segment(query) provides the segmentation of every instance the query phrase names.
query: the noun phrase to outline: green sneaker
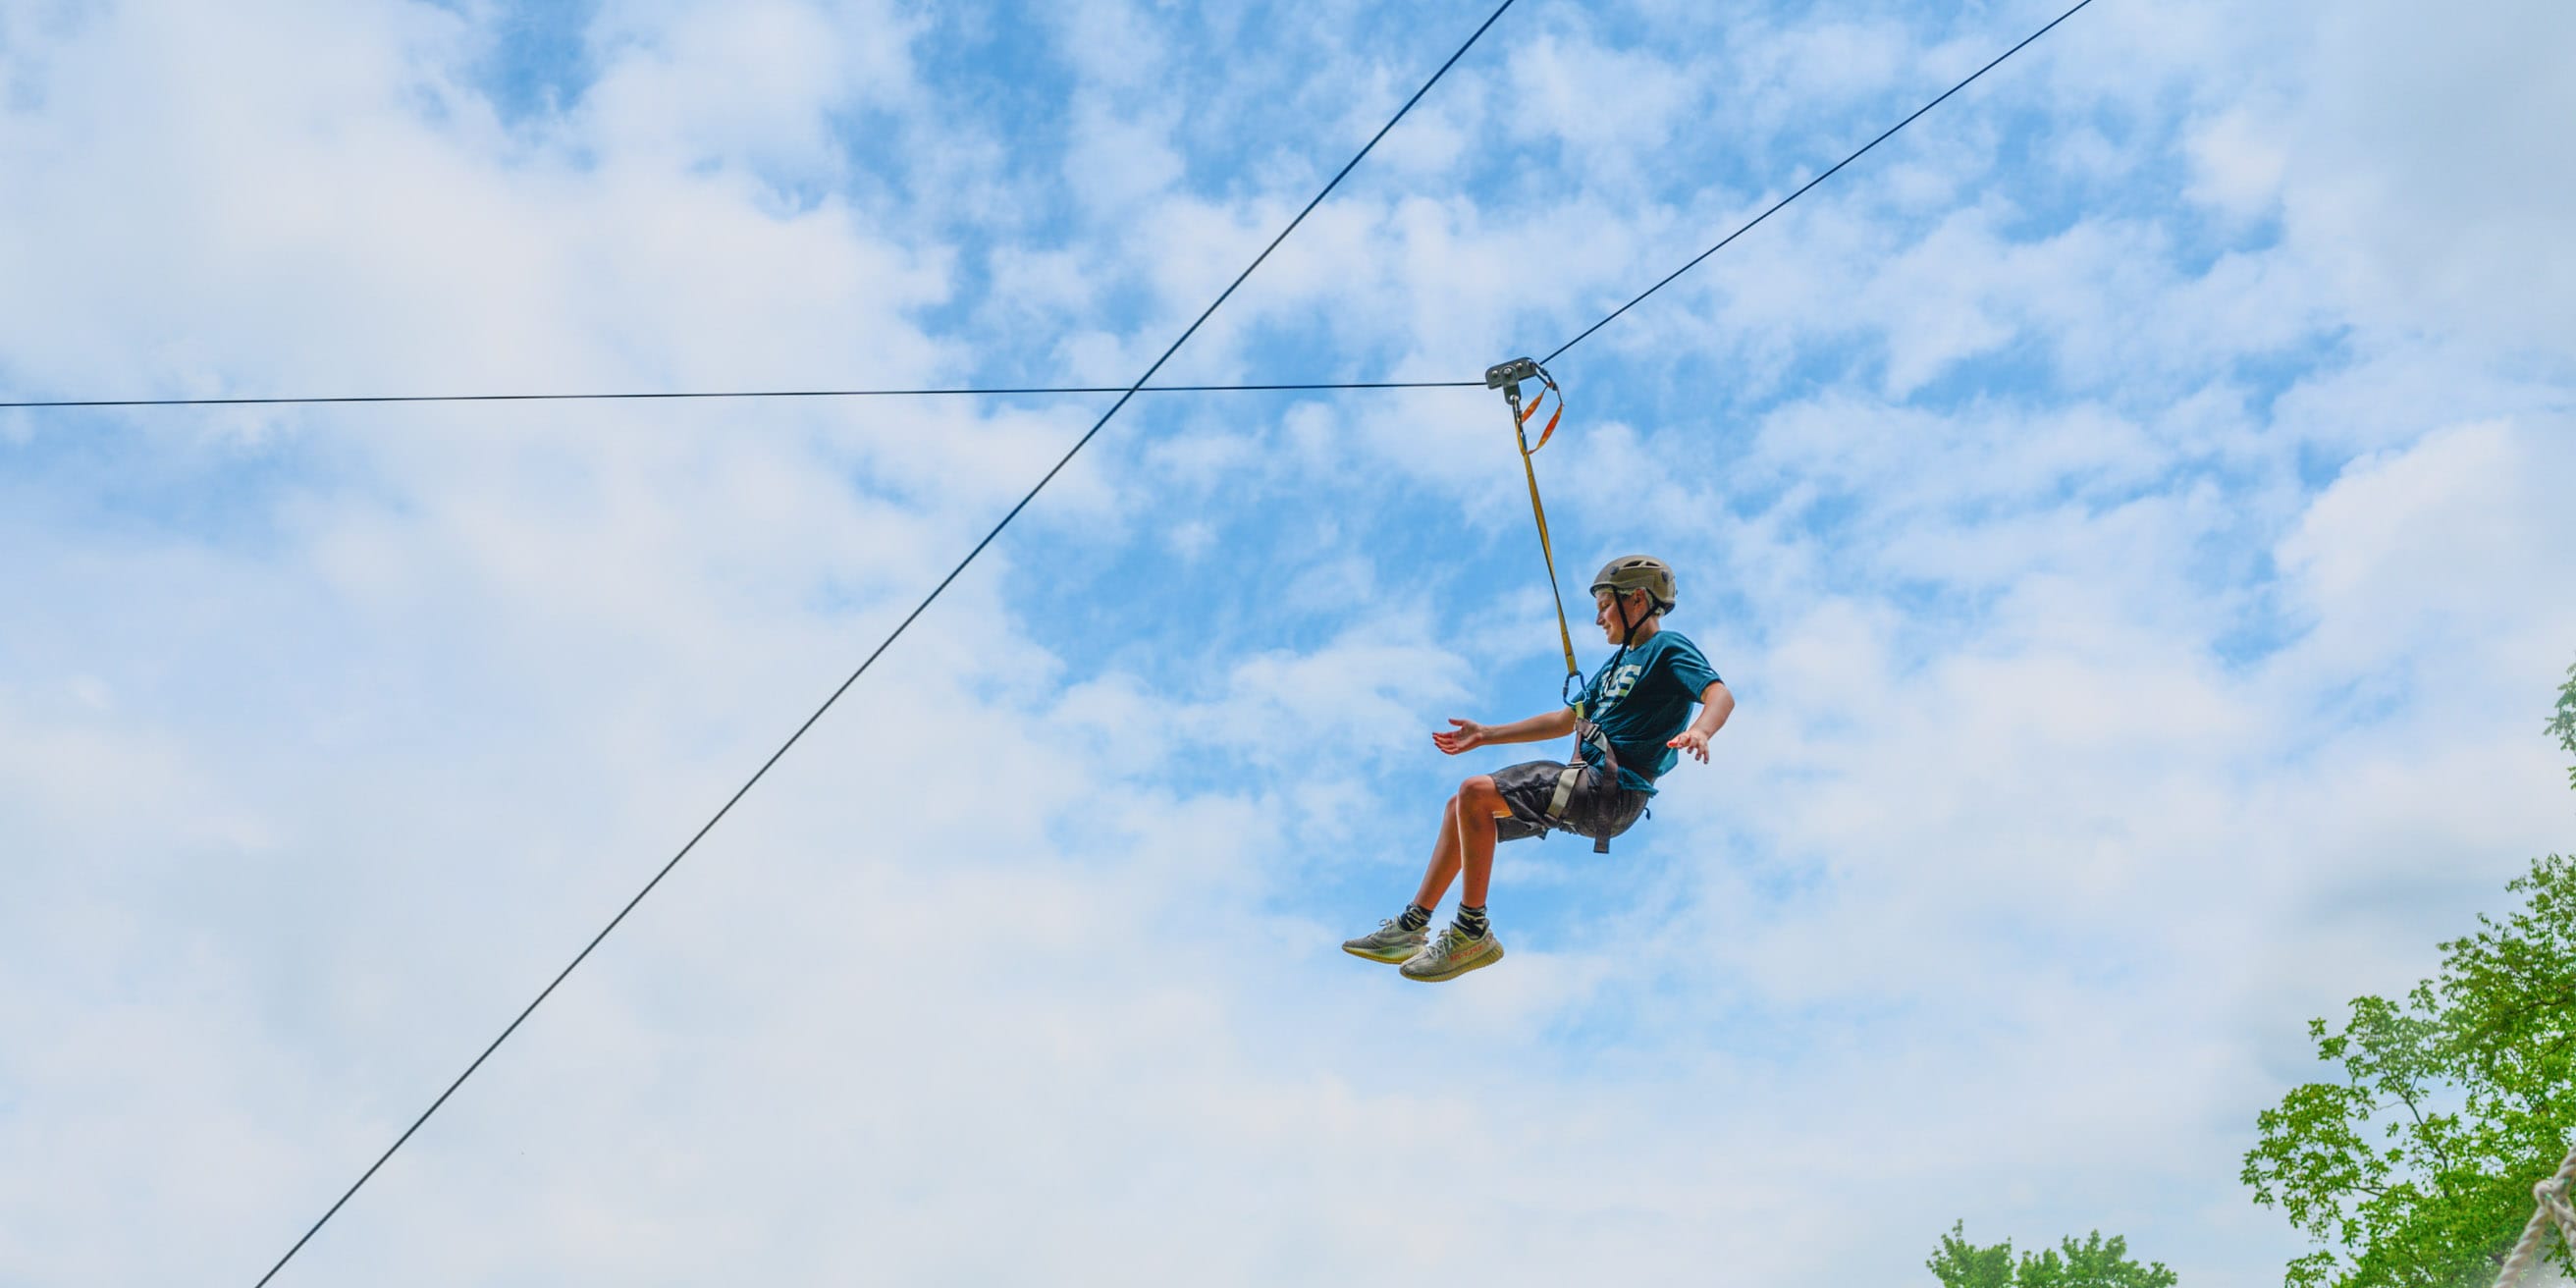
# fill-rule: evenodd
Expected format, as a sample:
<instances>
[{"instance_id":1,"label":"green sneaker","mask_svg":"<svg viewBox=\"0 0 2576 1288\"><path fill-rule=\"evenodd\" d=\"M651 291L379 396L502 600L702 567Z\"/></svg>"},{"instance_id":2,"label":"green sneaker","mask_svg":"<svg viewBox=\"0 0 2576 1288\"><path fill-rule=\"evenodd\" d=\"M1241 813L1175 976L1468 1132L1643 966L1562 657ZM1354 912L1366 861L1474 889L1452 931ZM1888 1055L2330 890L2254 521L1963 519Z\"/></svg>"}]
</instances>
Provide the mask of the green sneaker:
<instances>
[{"instance_id":1,"label":"green sneaker","mask_svg":"<svg viewBox=\"0 0 2576 1288\"><path fill-rule=\"evenodd\" d=\"M1405 962L1423 950L1428 938L1427 930L1404 930L1395 919L1384 920L1377 931L1343 942L1343 950L1355 956L1387 964L1399 964Z\"/></svg>"},{"instance_id":2,"label":"green sneaker","mask_svg":"<svg viewBox=\"0 0 2576 1288\"><path fill-rule=\"evenodd\" d=\"M1408 979L1426 982L1444 981L1499 961L1505 953L1498 937L1490 928L1481 938L1469 939L1454 923L1446 928L1417 955L1402 965L1401 972Z\"/></svg>"}]
</instances>

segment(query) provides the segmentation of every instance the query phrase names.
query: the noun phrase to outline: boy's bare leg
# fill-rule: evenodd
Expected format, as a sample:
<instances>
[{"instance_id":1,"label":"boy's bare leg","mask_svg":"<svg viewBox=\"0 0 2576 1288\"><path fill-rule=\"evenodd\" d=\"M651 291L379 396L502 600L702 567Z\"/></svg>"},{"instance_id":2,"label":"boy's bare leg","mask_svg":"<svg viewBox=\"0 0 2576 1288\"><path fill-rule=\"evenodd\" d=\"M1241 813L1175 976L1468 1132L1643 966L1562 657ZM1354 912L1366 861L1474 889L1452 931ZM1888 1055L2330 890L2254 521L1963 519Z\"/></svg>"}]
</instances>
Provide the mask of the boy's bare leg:
<instances>
[{"instance_id":1,"label":"boy's bare leg","mask_svg":"<svg viewBox=\"0 0 2576 1288\"><path fill-rule=\"evenodd\" d=\"M1428 915L1462 871L1466 874L1465 906L1481 908L1489 880L1497 834L1495 819L1509 810L1490 776L1479 775L1466 780L1448 802L1431 859L1413 901ZM1421 959L1428 937L1426 925L1408 924L1414 914L1408 909L1404 917L1387 921L1378 930L1344 942L1343 951L1362 958L1390 964L1404 964L1409 978L1442 980L1500 957L1500 944L1480 938L1474 954L1444 957L1442 972L1415 975L1410 964Z\"/></svg>"},{"instance_id":2,"label":"boy's bare leg","mask_svg":"<svg viewBox=\"0 0 2576 1288\"><path fill-rule=\"evenodd\" d=\"M1459 915L1449 928L1427 939L1423 947L1400 964L1400 971L1407 979L1436 983L1494 963L1504 955L1499 938L1491 934L1484 909L1498 835L1497 818L1510 812L1490 776L1479 776L1466 780L1451 800L1440 839L1416 903L1426 908L1433 906L1455 875L1464 872Z\"/></svg>"},{"instance_id":3,"label":"boy's bare leg","mask_svg":"<svg viewBox=\"0 0 2576 1288\"><path fill-rule=\"evenodd\" d=\"M1450 884L1463 865L1457 825L1458 801L1455 795L1444 806L1443 818L1433 854L1421 884L1412 902L1423 909L1436 909Z\"/></svg>"},{"instance_id":4,"label":"boy's bare leg","mask_svg":"<svg viewBox=\"0 0 2576 1288\"><path fill-rule=\"evenodd\" d=\"M1489 884L1492 861L1497 839L1495 819L1509 811L1490 776L1479 775L1466 780L1447 805L1435 850L1413 904L1428 909L1436 908L1450 884L1463 869L1467 878L1461 904L1473 907L1483 906Z\"/></svg>"},{"instance_id":5,"label":"boy's bare leg","mask_svg":"<svg viewBox=\"0 0 2576 1288\"><path fill-rule=\"evenodd\" d=\"M1461 906L1473 908L1485 907L1497 839L1497 818L1508 815L1508 808L1490 776L1479 776L1462 785L1454 811L1461 846L1464 884L1461 894Z\"/></svg>"}]
</instances>

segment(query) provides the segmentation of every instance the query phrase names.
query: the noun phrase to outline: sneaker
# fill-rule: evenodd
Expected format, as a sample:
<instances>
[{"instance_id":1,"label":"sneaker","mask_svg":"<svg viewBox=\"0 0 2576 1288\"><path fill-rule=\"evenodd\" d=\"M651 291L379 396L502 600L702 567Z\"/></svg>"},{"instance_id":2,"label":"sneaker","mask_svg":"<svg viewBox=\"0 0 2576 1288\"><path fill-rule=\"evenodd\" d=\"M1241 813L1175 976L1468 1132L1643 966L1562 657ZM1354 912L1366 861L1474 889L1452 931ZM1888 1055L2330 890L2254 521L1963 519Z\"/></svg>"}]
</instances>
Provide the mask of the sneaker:
<instances>
[{"instance_id":1,"label":"sneaker","mask_svg":"<svg viewBox=\"0 0 2576 1288\"><path fill-rule=\"evenodd\" d=\"M1482 938L1470 939L1452 924L1416 956L1402 964L1401 972L1406 978L1426 982L1443 981L1499 961L1505 953L1498 937L1490 928Z\"/></svg>"},{"instance_id":2,"label":"sneaker","mask_svg":"<svg viewBox=\"0 0 2576 1288\"><path fill-rule=\"evenodd\" d=\"M1422 951L1428 939L1427 930L1404 930L1395 919L1384 920L1377 931L1343 942L1343 950L1353 955L1386 964L1402 964Z\"/></svg>"}]
</instances>

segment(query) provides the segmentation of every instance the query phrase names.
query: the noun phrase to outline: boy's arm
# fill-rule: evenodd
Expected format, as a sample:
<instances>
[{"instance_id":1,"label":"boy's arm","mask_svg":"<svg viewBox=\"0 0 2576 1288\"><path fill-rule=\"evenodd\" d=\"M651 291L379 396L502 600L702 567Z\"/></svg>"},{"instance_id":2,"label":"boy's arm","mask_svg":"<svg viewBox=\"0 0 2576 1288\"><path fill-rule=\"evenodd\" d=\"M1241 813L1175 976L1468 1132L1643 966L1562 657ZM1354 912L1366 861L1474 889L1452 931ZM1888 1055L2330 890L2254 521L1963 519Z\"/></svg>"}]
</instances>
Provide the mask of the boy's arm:
<instances>
[{"instance_id":1,"label":"boy's arm","mask_svg":"<svg viewBox=\"0 0 2576 1288\"><path fill-rule=\"evenodd\" d=\"M1668 746L1686 751L1704 764L1708 759L1708 738L1723 727L1735 707L1735 700L1722 681L1713 681L1700 694L1701 710L1689 727L1668 742Z\"/></svg>"},{"instance_id":2,"label":"boy's arm","mask_svg":"<svg viewBox=\"0 0 2576 1288\"><path fill-rule=\"evenodd\" d=\"M1560 708L1555 711L1500 726L1486 726L1470 721L1451 719L1452 731L1433 733L1434 742L1443 752L1454 755L1482 745L1534 742L1572 735L1576 718L1571 708Z\"/></svg>"}]
</instances>

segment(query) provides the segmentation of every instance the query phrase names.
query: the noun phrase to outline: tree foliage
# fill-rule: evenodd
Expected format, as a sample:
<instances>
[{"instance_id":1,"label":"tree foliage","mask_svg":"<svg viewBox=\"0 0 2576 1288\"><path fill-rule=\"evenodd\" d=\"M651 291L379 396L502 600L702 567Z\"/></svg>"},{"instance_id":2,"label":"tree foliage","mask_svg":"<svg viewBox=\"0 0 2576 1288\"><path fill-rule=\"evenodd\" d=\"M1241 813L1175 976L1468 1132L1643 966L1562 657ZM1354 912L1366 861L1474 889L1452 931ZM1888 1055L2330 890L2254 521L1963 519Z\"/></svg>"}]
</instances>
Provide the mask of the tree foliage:
<instances>
[{"instance_id":1,"label":"tree foliage","mask_svg":"<svg viewBox=\"0 0 2576 1288\"><path fill-rule=\"evenodd\" d=\"M2014 1258L2010 1241L1982 1249L1964 1240L1963 1223L1956 1223L1942 1239L1938 1252L1925 1264L1946 1288L2174 1288L2177 1276L2160 1263L2142 1266L2128 1257L2124 1238L2115 1236L2105 1241L2098 1231L2091 1232L2082 1244L2071 1238L2062 1239L2060 1248Z\"/></svg>"},{"instance_id":2,"label":"tree foliage","mask_svg":"<svg viewBox=\"0 0 2576 1288\"><path fill-rule=\"evenodd\" d=\"M2258 1116L2259 1142L2245 1157L2241 1176L2261 1205L2277 1206L2320 1245L2287 1267L2290 1288L2483 1288L2531 1213L2531 1184L2557 1170L2576 1122L2576 860L2550 855L2506 887L2528 900L2501 925L2481 914L2477 933L2444 944L2441 972L2396 1000L2358 997L2340 1030L2313 1019L2308 1028L2319 1060L2340 1064L2340 1080L2301 1085ZM2576 667L2549 726L2576 755ZM2565 1265L2567 1250L2553 1246L2548 1258Z\"/></svg>"}]
</instances>

